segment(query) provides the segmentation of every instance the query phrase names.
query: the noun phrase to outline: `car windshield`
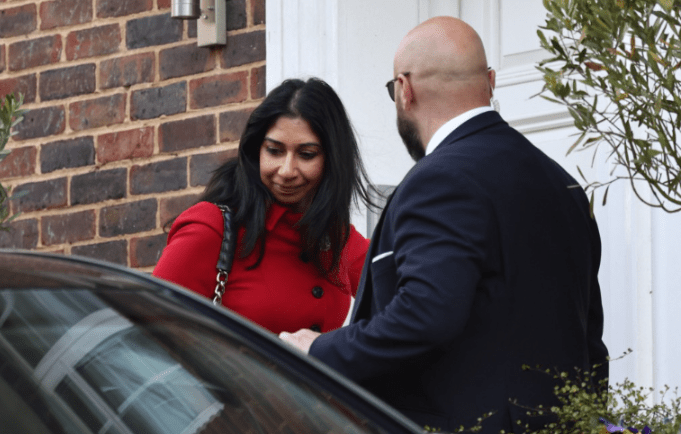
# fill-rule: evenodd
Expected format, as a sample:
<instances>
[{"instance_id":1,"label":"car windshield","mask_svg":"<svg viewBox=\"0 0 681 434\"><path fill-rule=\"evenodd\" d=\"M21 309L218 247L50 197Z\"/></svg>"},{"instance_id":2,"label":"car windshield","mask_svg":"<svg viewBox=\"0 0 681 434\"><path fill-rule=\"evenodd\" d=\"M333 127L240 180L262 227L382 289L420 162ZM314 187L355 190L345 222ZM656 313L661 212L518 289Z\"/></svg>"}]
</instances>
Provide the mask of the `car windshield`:
<instances>
[{"instance_id":1,"label":"car windshield","mask_svg":"<svg viewBox=\"0 0 681 434\"><path fill-rule=\"evenodd\" d=\"M0 419L5 433L164 433L276 433L383 432L330 394L311 386L301 378L255 349L237 333L231 332L214 319L188 309L175 299L147 291L120 289L107 291L96 288L78 289L51 288L0 289Z\"/></svg>"}]
</instances>

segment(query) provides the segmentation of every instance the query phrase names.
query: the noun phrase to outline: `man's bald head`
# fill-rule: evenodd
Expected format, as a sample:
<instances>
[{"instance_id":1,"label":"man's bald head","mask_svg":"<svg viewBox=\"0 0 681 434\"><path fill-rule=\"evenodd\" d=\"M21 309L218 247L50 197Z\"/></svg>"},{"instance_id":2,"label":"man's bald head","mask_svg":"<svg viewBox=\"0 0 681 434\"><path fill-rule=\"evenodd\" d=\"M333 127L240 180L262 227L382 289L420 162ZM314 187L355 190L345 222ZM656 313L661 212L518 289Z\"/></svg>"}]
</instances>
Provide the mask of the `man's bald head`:
<instances>
[{"instance_id":1,"label":"man's bald head","mask_svg":"<svg viewBox=\"0 0 681 434\"><path fill-rule=\"evenodd\" d=\"M421 156L422 150L438 128L451 119L474 108L489 106L494 80L494 71L488 72L486 57L482 41L473 28L461 20L451 17L435 17L422 23L410 31L400 43L394 59L394 77L399 79L395 83L398 124L398 130L411 154Z\"/></svg>"},{"instance_id":2,"label":"man's bald head","mask_svg":"<svg viewBox=\"0 0 681 434\"><path fill-rule=\"evenodd\" d=\"M394 63L395 75L410 71L410 78L413 79L416 94L425 92L424 98L432 91L436 95L446 96L442 93L466 91L467 95L479 101L479 105L489 105L489 84L485 51L480 37L471 26L460 20L452 17L435 17L422 23L410 31L401 42L395 56ZM486 96L476 95L478 92Z\"/></svg>"}]
</instances>

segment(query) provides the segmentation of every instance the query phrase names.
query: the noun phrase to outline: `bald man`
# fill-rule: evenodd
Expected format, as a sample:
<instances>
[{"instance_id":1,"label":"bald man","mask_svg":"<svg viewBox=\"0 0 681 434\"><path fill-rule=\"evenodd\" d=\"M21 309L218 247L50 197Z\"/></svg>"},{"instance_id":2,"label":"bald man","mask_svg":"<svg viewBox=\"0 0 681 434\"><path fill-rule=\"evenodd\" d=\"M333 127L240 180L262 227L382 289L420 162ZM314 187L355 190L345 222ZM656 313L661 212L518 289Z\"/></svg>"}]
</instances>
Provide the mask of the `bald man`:
<instances>
[{"instance_id":1,"label":"bald man","mask_svg":"<svg viewBox=\"0 0 681 434\"><path fill-rule=\"evenodd\" d=\"M495 72L488 69L483 44L475 31L464 22L450 17L435 17L416 27L402 40L394 59L394 77L387 86L397 108L398 130L416 163L393 193L374 231L350 325L322 336L308 330L280 336L381 397L419 424L446 430L475 424L477 418L493 410L494 416L483 422L483 433L524 432L526 422L535 429L547 420L527 417L526 410L510 401L531 407L556 405L551 376L520 369L526 365L571 372L576 368L587 372L600 363L595 380L607 378L607 350L602 340L603 312L597 275L600 262L600 238L586 196L575 180L507 123L489 106L495 84Z\"/></svg>"}]
</instances>

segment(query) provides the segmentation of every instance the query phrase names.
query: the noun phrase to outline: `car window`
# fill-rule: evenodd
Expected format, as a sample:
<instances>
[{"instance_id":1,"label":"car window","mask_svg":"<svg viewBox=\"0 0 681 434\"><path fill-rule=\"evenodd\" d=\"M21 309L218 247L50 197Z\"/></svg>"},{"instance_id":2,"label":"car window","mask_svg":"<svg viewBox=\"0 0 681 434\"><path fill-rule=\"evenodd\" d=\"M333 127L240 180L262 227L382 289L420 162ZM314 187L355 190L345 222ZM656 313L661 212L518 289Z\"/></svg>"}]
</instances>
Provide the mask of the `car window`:
<instances>
[{"instance_id":1,"label":"car window","mask_svg":"<svg viewBox=\"0 0 681 434\"><path fill-rule=\"evenodd\" d=\"M383 431L335 397L314 387L275 361L269 359L249 342L209 318L194 313L170 299L142 291L116 291L34 289L30 290L0 290L0 420L13 419L4 433L164 433L379 433Z\"/></svg>"}]
</instances>

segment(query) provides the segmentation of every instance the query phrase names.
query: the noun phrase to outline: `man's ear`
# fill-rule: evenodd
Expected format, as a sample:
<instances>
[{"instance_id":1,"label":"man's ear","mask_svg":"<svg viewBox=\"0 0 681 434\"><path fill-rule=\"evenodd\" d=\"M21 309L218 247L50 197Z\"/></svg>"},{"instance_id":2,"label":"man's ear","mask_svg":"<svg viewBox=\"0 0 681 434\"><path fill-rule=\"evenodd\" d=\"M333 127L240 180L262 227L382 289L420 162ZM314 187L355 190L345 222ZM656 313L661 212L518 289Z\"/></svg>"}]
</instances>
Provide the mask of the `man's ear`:
<instances>
[{"instance_id":1,"label":"man's ear","mask_svg":"<svg viewBox=\"0 0 681 434\"><path fill-rule=\"evenodd\" d=\"M409 110L414 103L414 91L410 81L407 76L401 74L398 76L401 81L400 91L400 96L399 101L401 102L403 110Z\"/></svg>"},{"instance_id":2,"label":"man's ear","mask_svg":"<svg viewBox=\"0 0 681 434\"><path fill-rule=\"evenodd\" d=\"M496 71L490 67L488 71L488 77L490 85L491 97L493 97L493 94L496 87Z\"/></svg>"}]
</instances>

